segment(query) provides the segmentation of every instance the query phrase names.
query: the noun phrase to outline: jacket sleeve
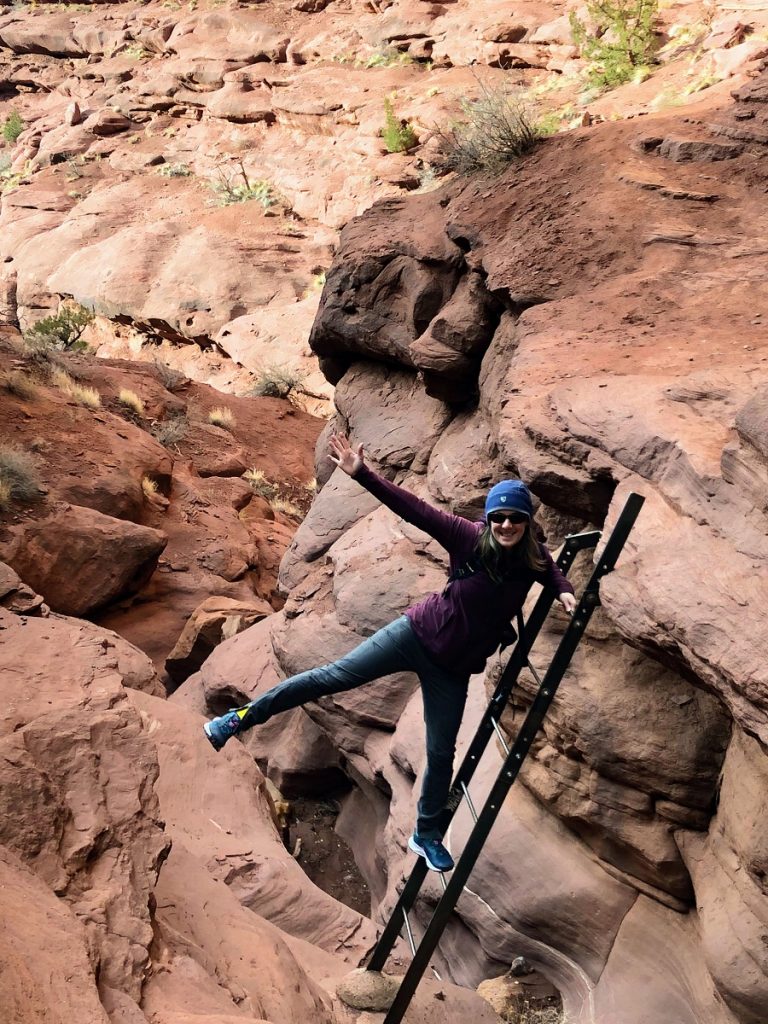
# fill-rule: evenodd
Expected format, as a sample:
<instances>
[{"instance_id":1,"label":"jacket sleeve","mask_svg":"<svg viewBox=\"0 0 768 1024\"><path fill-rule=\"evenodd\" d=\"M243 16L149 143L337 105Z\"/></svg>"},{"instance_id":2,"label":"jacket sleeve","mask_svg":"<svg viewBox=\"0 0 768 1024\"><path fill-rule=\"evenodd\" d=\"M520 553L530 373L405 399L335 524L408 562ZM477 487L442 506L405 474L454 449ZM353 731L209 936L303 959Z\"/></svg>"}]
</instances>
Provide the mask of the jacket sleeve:
<instances>
[{"instance_id":1,"label":"jacket sleeve","mask_svg":"<svg viewBox=\"0 0 768 1024\"><path fill-rule=\"evenodd\" d=\"M463 550L474 545L477 533L477 526L465 518L441 511L420 499L407 490L385 479L364 465L353 478L391 510L403 519L427 533L449 552Z\"/></svg>"},{"instance_id":2,"label":"jacket sleeve","mask_svg":"<svg viewBox=\"0 0 768 1024\"><path fill-rule=\"evenodd\" d=\"M539 575L538 581L544 586L553 590L559 595L563 593L569 593L574 594L574 590L573 586L556 565L549 551L544 544L540 544L540 551L547 564L545 569Z\"/></svg>"}]
</instances>

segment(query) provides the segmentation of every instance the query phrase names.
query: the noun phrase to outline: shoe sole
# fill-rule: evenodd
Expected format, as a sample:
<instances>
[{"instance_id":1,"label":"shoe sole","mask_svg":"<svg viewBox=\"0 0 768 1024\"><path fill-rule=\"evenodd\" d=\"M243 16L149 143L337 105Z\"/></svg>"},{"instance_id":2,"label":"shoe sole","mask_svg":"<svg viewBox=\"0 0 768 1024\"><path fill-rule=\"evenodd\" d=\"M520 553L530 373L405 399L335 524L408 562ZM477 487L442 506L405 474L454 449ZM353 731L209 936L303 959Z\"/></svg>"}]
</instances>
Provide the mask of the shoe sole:
<instances>
[{"instance_id":1,"label":"shoe sole","mask_svg":"<svg viewBox=\"0 0 768 1024\"><path fill-rule=\"evenodd\" d=\"M455 865L453 863L450 868L446 868L442 869L434 865L430 860L425 850L416 843L412 835L408 838L408 846L411 851L424 859L429 869L442 874L446 871L452 870Z\"/></svg>"},{"instance_id":2,"label":"shoe sole","mask_svg":"<svg viewBox=\"0 0 768 1024\"><path fill-rule=\"evenodd\" d=\"M203 726L203 730L205 734L215 751L218 752L221 750L221 746L217 742L213 736L210 730L210 723L206 722Z\"/></svg>"}]
</instances>

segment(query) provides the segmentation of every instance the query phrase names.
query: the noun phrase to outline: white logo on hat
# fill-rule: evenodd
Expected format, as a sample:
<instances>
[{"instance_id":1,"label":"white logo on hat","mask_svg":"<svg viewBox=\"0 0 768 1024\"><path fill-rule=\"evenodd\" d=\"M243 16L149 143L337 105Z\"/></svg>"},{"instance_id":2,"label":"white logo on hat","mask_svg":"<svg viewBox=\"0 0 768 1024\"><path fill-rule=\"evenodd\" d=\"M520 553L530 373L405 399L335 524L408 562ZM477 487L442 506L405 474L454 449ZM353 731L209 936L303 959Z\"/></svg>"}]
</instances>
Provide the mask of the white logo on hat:
<instances>
[{"instance_id":1,"label":"white logo on hat","mask_svg":"<svg viewBox=\"0 0 768 1024\"><path fill-rule=\"evenodd\" d=\"M500 496L500 501L502 502L506 502L507 499L506 496Z\"/></svg>"}]
</instances>

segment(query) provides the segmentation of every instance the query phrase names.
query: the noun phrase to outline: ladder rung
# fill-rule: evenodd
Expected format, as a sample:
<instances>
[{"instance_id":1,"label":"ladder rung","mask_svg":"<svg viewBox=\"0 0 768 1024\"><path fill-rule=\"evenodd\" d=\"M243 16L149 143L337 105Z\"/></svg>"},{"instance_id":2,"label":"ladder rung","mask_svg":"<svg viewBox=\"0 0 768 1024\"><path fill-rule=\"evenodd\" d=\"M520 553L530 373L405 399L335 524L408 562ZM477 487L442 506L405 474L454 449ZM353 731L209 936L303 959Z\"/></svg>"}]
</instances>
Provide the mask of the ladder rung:
<instances>
[{"instance_id":1,"label":"ladder rung","mask_svg":"<svg viewBox=\"0 0 768 1024\"><path fill-rule=\"evenodd\" d=\"M529 660L526 665L533 676L540 688L542 685L542 680L533 666Z\"/></svg>"},{"instance_id":2,"label":"ladder rung","mask_svg":"<svg viewBox=\"0 0 768 1024\"><path fill-rule=\"evenodd\" d=\"M466 784L462 781L461 786L471 814L474 822L477 824L478 816L470 795Z\"/></svg>"},{"instance_id":3,"label":"ladder rung","mask_svg":"<svg viewBox=\"0 0 768 1024\"><path fill-rule=\"evenodd\" d=\"M416 954L416 947L413 934L408 916L407 910L403 907L403 915L408 942L413 956Z\"/></svg>"},{"instance_id":4,"label":"ladder rung","mask_svg":"<svg viewBox=\"0 0 768 1024\"><path fill-rule=\"evenodd\" d=\"M439 878L444 892L447 888L447 883L444 872L439 872Z\"/></svg>"},{"instance_id":5,"label":"ladder rung","mask_svg":"<svg viewBox=\"0 0 768 1024\"><path fill-rule=\"evenodd\" d=\"M510 749L497 721L491 716L491 722L498 738L506 755L509 754Z\"/></svg>"}]
</instances>

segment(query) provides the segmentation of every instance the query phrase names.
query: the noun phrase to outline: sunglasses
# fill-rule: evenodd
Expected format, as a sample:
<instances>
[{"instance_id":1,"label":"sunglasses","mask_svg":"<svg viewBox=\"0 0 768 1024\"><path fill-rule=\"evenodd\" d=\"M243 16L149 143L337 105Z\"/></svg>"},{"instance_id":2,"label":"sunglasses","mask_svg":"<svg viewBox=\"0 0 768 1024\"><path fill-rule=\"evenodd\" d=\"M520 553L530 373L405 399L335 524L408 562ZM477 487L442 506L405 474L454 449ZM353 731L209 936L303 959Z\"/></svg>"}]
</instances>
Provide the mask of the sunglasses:
<instances>
[{"instance_id":1,"label":"sunglasses","mask_svg":"<svg viewBox=\"0 0 768 1024\"><path fill-rule=\"evenodd\" d=\"M529 518L525 513L517 512L495 511L489 513L487 517L488 522L496 524L500 524L507 521L515 525L529 522Z\"/></svg>"}]
</instances>

